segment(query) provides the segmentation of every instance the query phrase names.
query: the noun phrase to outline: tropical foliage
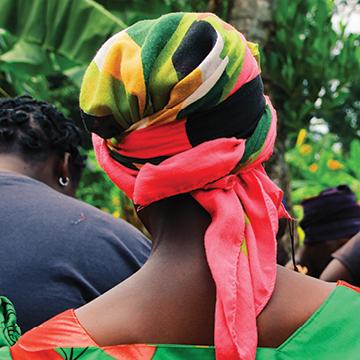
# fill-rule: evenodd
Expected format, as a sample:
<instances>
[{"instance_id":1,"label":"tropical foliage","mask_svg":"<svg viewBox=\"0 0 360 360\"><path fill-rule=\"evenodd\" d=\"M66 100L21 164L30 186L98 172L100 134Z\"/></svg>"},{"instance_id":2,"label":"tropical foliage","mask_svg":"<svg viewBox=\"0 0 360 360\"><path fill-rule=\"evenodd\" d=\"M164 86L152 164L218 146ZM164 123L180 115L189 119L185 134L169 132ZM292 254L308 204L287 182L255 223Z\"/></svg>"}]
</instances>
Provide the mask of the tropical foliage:
<instances>
[{"instance_id":1,"label":"tropical foliage","mask_svg":"<svg viewBox=\"0 0 360 360\"><path fill-rule=\"evenodd\" d=\"M329 133L323 136L311 134L307 134L306 130L302 129L299 133L297 139L296 146L286 153L286 159L294 179L291 184L292 188L292 198L294 203L297 204L306 197L314 196L326 188L330 187L334 187L341 184L346 184L350 186L360 200L360 169L359 165L360 153L360 140L355 139L350 143L350 152L345 152L341 144L337 140L337 136Z\"/></svg>"},{"instance_id":2,"label":"tropical foliage","mask_svg":"<svg viewBox=\"0 0 360 360\"><path fill-rule=\"evenodd\" d=\"M338 24L337 30L333 23L333 17L338 9L339 1L327 0L277 0L273 13L272 32L262 54L263 76L267 90L270 95L277 110L279 120L277 146L269 171L271 175L285 191L287 203L291 206L292 200L290 194L292 180L297 180L296 175L291 172L284 159L284 153L294 147L299 129L304 128L311 132L315 124L321 124L336 135L345 152L349 150L349 145L352 139L360 136L359 125L359 104L360 64L359 35L348 33L346 29L346 19ZM351 1L342 1L349 5Z\"/></svg>"},{"instance_id":3,"label":"tropical foliage","mask_svg":"<svg viewBox=\"0 0 360 360\"><path fill-rule=\"evenodd\" d=\"M308 128L314 118L322 118L330 130L337 134L341 142L348 145L353 136L360 136L359 109L360 59L359 34L346 33L346 23L340 23L337 32L334 28L332 21L333 14L336 9L334 1L322 0L278 0L274 15L274 32L265 48L263 56L264 76L271 91L271 96L274 101L282 124L280 136L289 140L286 146L290 147L295 141L298 130L302 128Z\"/></svg>"}]
</instances>

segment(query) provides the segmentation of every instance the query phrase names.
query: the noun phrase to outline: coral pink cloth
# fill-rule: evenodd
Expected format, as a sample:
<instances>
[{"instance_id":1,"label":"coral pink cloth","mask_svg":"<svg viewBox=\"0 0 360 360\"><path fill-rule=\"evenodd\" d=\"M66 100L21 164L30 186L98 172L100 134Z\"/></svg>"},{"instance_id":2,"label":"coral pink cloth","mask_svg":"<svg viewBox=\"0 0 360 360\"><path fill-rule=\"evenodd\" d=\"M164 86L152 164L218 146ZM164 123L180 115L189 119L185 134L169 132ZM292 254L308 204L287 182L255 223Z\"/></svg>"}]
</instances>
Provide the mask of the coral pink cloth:
<instances>
[{"instance_id":1,"label":"coral pink cloth","mask_svg":"<svg viewBox=\"0 0 360 360\"><path fill-rule=\"evenodd\" d=\"M276 114L267 98L272 114L272 122L260 155L256 159L233 173L243 155L245 147L245 140L233 138L229 139L222 138L206 142L177 154L165 160L159 165L146 164L138 171L128 169L112 159L105 141L93 134L93 143L98 161L112 180L116 184L138 205L145 206L161 199L183 193L190 193L212 217L212 221L205 235L205 246L207 258L217 289L215 321L215 343L217 359L254 359L256 355L257 339L256 317L267 303L273 292L276 276L276 236L279 217L288 216L282 205L282 192L267 176L261 164L271 156L276 134Z\"/></svg>"}]
</instances>

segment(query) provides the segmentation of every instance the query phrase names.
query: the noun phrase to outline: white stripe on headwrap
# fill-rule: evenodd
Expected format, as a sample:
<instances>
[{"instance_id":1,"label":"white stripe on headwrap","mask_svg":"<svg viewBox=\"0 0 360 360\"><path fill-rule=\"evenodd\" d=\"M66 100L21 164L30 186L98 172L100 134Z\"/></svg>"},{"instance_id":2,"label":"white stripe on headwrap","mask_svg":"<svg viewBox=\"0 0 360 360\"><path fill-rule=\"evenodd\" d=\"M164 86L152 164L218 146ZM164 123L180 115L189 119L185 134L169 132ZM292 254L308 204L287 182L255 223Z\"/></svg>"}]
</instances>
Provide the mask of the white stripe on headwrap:
<instances>
[{"instance_id":1,"label":"white stripe on headwrap","mask_svg":"<svg viewBox=\"0 0 360 360\"><path fill-rule=\"evenodd\" d=\"M224 41L221 35L216 31L217 37L216 43L210 52L198 67L201 71L203 83L186 99L184 101L182 105L182 109L186 108L186 107L195 102L204 96L212 89L223 73L229 61L228 56L223 59L220 56L222 51L224 47Z\"/></svg>"}]
</instances>

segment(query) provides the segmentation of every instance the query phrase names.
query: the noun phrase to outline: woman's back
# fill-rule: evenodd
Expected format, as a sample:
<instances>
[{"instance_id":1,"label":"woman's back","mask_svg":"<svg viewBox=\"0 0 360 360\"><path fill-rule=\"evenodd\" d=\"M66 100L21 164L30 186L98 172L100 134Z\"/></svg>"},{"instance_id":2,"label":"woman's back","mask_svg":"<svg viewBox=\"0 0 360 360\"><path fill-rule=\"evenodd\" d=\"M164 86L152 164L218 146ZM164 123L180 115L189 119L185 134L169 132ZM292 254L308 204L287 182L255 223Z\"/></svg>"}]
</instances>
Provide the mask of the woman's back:
<instances>
[{"instance_id":1,"label":"woman's back","mask_svg":"<svg viewBox=\"0 0 360 360\"><path fill-rule=\"evenodd\" d=\"M161 272L156 271L157 277L154 282L151 272L146 266L133 277L123 284L112 290L102 297L75 311L80 322L98 344L105 346L124 344L175 344L198 345L213 345L213 336L215 301L215 288L207 284L212 283L210 273L206 274L205 268L194 269L194 265L185 261L183 264L174 265L173 268L179 267L181 269L165 269ZM257 319L258 333L258 346L276 348L284 342L302 325L313 315L335 288L335 284L325 282L290 271L279 266L277 272L277 279L274 292L268 304ZM136 284L138 291L130 284L137 277L141 277L142 270L147 275ZM201 277L204 282L204 286L199 286ZM98 317L99 312L106 316ZM178 273L187 272L185 276ZM170 285L172 277L174 285Z\"/></svg>"},{"instance_id":2,"label":"woman's back","mask_svg":"<svg viewBox=\"0 0 360 360\"><path fill-rule=\"evenodd\" d=\"M335 289L334 284L329 284L301 275L293 273L279 267L277 288L271 301L259 319L259 327L260 345L257 350L256 360L294 360L307 358L312 359L338 359L340 355L346 359L354 359L360 350L360 344L356 341L360 302L359 290L345 284L339 284ZM74 311L67 311L41 326L25 334L11 350L12 355L14 360L39 356L50 359L54 358L55 353L66 359L66 356L77 356L82 354L80 358L85 360L94 358L115 359L153 360L166 359L215 359L214 346L202 346L178 344L168 344L161 342L150 342L152 345L145 341L138 344L107 345L101 346L79 324L79 318ZM313 296L317 297L311 306L315 306L321 296L326 298L323 302L289 338L281 339L284 334L296 326L296 321L302 322L305 317L305 311L299 317L299 309L311 312L309 299ZM168 313L165 308L162 313L154 306L154 316ZM287 305L282 309L285 290L287 294ZM262 341L281 342L276 345L261 343ZM158 328L155 322L152 333L156 332ZM289 282L296 281L295 286L289 287ZM108 312L106 306L102 312ZM102 326L100 321L97 327ZM132 325L126 324L131 329Z\"/></svg>"}]
</instances>

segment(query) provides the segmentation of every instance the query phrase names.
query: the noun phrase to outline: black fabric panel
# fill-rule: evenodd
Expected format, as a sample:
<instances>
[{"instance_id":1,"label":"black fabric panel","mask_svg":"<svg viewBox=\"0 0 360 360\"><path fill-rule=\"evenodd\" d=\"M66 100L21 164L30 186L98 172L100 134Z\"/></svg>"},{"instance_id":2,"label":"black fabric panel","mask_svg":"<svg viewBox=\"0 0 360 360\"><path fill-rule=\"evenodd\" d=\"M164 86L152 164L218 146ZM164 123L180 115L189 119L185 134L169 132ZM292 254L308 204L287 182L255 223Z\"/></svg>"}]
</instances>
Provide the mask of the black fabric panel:
<instances>
[{"instance_id":1,"label":"black fabric panel","mask_svg":"<svg viewBox=\"0 0 360 360\"><path fill-rule=\"evenodd\" d=\"M90 132L94 133L98 135L104 139L108 139L116 136L121 134L124 130L116 121L112 115L104 116L99 117L87 114L81 110L81 115L85 128Z\"/></svg>"},{"instance_id":2,"label":"black fabric panel","mask_svg":"<svg viewBox=\"0 0 360 360\"><path fill-rule=\"evenodd\" d=\"M133 164L141 164L150 163L156 165L160 164L163 161L168 158L170 157L166 156L162 156L150 158L137 158L125 156L115 151L110 151L110 156L115 160L121 164L129 168L134 170L138 170L138 168Z\"/></svg>"},{"instance_id":3,"label":"black fabric panel","mask_svg":"<svg viewBox=\"0 0 360 360\"><path fill-rule=\"evenodd\" d=\"M213 48L216 42L217 34L214 28L206 21L195 21L190 27L179 46L173 55L172 60L174 67L178 74L180 80L192 72L203 61Z\"/></svg>"},{"instance_id":4,"label":"black fabric panel","mask_svg":"<svg viewBox=\"0 0 360 360\"><path fill-rule=\"evenodd\" d=\"M265 109L265 100L263 94L263 85L260 75L245 85L244 85L228 98L224 101L208 111L196 113L189 115L186 122L186 131L191 145L195 146L206 141L224 137L228 138L233 137L245 139L249 137L255 129Z\"/></svg>"}]
</instances>

